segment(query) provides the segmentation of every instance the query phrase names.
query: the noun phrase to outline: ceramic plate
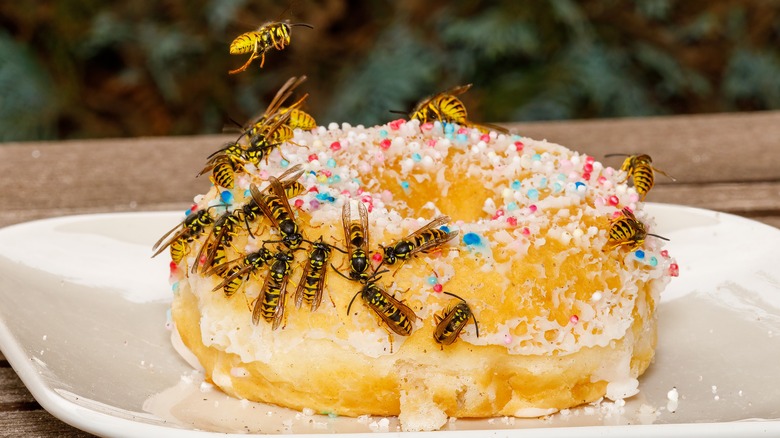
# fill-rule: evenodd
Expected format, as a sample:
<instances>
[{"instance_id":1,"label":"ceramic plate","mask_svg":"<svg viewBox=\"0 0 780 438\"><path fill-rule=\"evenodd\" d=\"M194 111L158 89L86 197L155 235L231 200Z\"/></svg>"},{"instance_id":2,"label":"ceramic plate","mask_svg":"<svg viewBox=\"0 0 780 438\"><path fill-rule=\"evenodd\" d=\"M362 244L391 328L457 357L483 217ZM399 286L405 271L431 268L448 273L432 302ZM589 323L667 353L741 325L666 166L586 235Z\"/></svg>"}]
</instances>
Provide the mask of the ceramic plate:
<instances>
[{"instance_id":1,"label":"ceramic plate","mask_svg":"<svg viewBox=\"0 0 780 438\"><path fill-rule=\"evenodd\" d=\"M193 436L215 433L304 434L352 432L355 438L383 431L396 432L397 420L376 417L342 418L288 410L228 398L205 382L173 349L166 320L171 294L167 281L168 263L164 257L150 259L152 243L181 219L181 213L137 213L63 217L11 226L0 230L0 348L40 404L55 416L79 428L98 435ZM780 241L780 230L733 215L678 206L649 204L658 224L654 231L671 239L668 248L680 265L680 275L672 281L659 306L660 339L655 362L640 381L641 393L621 403L603 402L569 410L541 419L453 420L435 435L450 437L524 436L524 429L533 428L538 436L623 436L627 434L651 436L682 435L692 433L714 436L780 434ZM424 434L400 433L404 437L420 437Z\"/></svg>"}]
</instances>

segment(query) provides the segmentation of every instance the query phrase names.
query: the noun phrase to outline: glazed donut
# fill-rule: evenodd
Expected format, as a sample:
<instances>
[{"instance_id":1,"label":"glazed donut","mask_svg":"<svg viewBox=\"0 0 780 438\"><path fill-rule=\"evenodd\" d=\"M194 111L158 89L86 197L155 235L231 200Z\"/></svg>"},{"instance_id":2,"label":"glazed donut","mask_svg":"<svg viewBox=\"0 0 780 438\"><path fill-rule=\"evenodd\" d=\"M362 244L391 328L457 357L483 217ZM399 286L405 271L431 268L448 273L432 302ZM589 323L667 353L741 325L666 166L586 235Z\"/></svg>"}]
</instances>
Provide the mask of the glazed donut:
<instances>
[{"instance_id":1,"label":"glazed donut","mask_svg":"<svg viewBox=\"0 0 780 438\"><path fill-rule=\"evenodd\" d=\"M296 130L294 140L270 154L267 164L245 165L231 190L217 186L197 198L184 224L183 255L172 267L174 339L197 358L209 380L227 393L243 399L348 416L372 415L399 416L403 430L436 430L450 417L541 416L601 398L620 399L637 393L637 378L651 363L656 343L656 304L675 267L660 238L646 236L654 225L634 188L624 183L625 172L606 167L591 157L548 142L450 124L399 120L373 127L332 124L309 131ZM196 229L186 226L199 211L204 224Z\"/></svg>"}]
</instances>

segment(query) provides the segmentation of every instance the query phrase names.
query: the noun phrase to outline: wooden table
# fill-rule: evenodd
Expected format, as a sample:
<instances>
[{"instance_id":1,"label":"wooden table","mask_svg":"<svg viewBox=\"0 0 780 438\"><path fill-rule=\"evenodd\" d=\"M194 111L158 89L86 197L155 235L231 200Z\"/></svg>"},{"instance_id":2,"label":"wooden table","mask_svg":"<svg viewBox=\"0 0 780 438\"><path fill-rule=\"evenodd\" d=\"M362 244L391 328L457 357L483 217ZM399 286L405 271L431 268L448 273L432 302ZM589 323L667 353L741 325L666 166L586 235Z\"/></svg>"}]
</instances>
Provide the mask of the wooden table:
<instances>
[{"instance_id":1,"label":"wooden table","mask_svg":"<svg viewBox=\"0 0 780 438\"><path fill-rule=\"evenodd\" d=\"M546 139L592 155L600 159L607 153L649 153L657 166L677 178L676 182L660 177L647 200L657 202L679 204L729 212L780 227L780 112L757 113L516 124L512 126L514 132L537 139ZM223 136L88 140L59 142L11 143L0 145L0 226L54 216L88 213L186 209L195 194L205 191L209 184L206 178L193 178L204 164L205 157L230 137ZM0 435L27 436L88 436L49 415L34 399L0 353ZM614 167L620 166L620 157L605 161Z\"/></svg>"}]
</instances>

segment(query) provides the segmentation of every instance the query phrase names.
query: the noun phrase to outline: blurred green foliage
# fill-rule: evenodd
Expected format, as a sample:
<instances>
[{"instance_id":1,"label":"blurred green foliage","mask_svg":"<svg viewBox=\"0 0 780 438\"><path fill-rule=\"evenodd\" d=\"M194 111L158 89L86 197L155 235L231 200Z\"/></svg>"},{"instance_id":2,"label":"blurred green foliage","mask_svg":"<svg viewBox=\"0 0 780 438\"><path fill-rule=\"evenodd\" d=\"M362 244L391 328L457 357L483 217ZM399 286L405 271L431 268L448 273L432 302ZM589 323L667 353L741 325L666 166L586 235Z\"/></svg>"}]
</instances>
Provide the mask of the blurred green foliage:
<instances>
[{"instance_id":1,"label":"blurred green foliage","mask_svg":"<svg viewBox=\"0 0 780 438\"><path fill-rule=\"evenodd\" d=\"M780 107L780 0L595 0L485 1L293 0L280 2L267 0L176 0L117 2L90 0L23 1L0 4L0 141L220 133L230 118L243 122L261 110L288 76L305 74L310 78L299 90L311 93L305 108L323 125L336 120L373 125L396 118L389 110L407 111L421 98L459 84L474 83L473 89L463 96L473 120L497 122L775 109ZM293 28L291 47L268 53L263 70L257 62L238 76L226 73L244 63L249 55L230 56L227 49L231 39L271 19L310 23L315 29Z\"/></svg>"}]
</instances>

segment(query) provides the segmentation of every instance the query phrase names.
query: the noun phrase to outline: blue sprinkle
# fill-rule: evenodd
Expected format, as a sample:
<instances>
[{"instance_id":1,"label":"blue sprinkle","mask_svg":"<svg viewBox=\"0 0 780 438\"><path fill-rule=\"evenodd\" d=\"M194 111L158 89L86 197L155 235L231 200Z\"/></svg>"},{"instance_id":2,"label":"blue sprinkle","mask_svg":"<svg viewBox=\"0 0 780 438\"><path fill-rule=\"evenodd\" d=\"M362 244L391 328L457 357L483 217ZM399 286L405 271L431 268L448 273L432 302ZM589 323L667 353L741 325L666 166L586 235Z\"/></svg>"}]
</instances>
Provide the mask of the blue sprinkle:
<instances>
[{"instance_id":1,"label":"blue sprinkle","mask_svg":"<svg viewBox=\"0 0 780 438\"><path fill-rule=\"evenodd\" d=\"M329 184L333 184L334 180L333 177L329 177L328 179L327 177L326 183Z\"/></svg>"},{"instance_id":2,"label":"blue sprinkle","mask_svg":"<svg viewBox=\"0 0 780 438\"><path fill-rule=\"evenodd\" d=\"M655 256L651 256L649 260L649 264L653 267L657 266L658 262L657 258Z\"/></svg>"},{"instance_id":3,"label":"blue sprinkle","mask_svg":"<svg viewBox=\"0 0 780 438\"><path fill-rule=\"evenodd\" d=\"M444 132L447 133L452 133L455 131L455 127L454 124L448 123L444 123Z\"/></svg>"},{"instance_id":4,"label":"blue sprinkle","mask_svg":"<svg viewBox=\"0 0 780 438\"><path fill-rule=\"evenodd\" d=\"M335 168L336 167L336 163L335 159L331 158L326 162L327 167L331 168Z\"/></svg>"},{"instance_id":5,"label":"blue sprinkle","mask_svg":"<svg viewBox=\"0 0 780 438\"><path fill-rule=\"evenodd\" d=\"M284 168L288 167L290 163L285 159L281 159L280 162L280 166Z\"/></svg>"},{"instance_id":6,"label":"blue sprinkle","mask_svg":"<svg viewBox=\"0 0 780 438\"><path fill-rule=\"evenodd\" d=\"M341 181L341 177L338 175L334 175L332 178L333 182L335 182L337 183Z\"/></svg>"},{"instance_id":7,"label":"blue sprinkle","mask_svg":"<svg viewBox=\"0 0 780 438\"><path fill-rule=\"evenodd\" d=\"M409 189L410 185L408 181L403 181L400 183L402 188L405 190Z\"/></svg>"},{"instance_id":8,"label":"blue sprinkle","mask_svg":"<svg viewBox=\"0 0 780 438\"><path fill-rule=\"evenodd\" d=\"M227 204L231 204L233 200L233 195L231 191L222 191L220 194L220 198L223 203Z\"/></svg>"},{"instance_id":9,"label":"blue sprinkle","mask_svg":"<svg viewBox=\"0 0 780 438\"><path fill-rule=\"evenodd\" d=\"M635 251L635 257L638 259L644 259L645 255L644 251L640 250L636 250L638 251Z\"/></svg>"},{"instance_id":10,"label":"blue sprinkle","mask_svg":"<svg viewBox=\"0 0 780 438\"><path fill-rule=\"evenodd\" d=\"M192 210L191 209L187 209L185 212L185 216L189 216L192 212Z\"/></svg>"},{"instance_id":11,"label":"blue sprinkle","mask_svg":"<svg viewBox=\"0 0 780 438\"><path fill-rule=\"evenodd\" d=\"M438 228L446 233L448 233L450 232L450 228L448 226L444 225Z\"/></svg>"},{"instance_id":12,"label":"blue sprinkle","mask_svg":"<svg viewBox=\"0 0 780 438\"><path fill-rule=\"evenodd\" d=\"M433 285L437 284L438 280L435 276L430 276L429 278L428 276L427 282L429 285Z\"/></svg>"},{"instance_id":13,"label":"blue sprinkle","mask_svg":"<svg viewBox=\"0 0 780 438\"><path fill-rule=\"evenodd\" d=\"M511 188L514 190L519 190L521 187L521 182L518 180L514 180L511 184Z\"/></svg>"},{"instance_id":14,"label":"blue sprinkle","mask_svg":"<svg viewBox=\"0 0 780 438\"><path fill-rule=\"evenodd\" d=\"M416 162L420 162L421 160L421 155L419 153L416 153L412 154L412 160Z\"/></svg>"},{"instance_id":15,"label":"blue sprinkle","mask_svg":"<svg viewBox=\"0 0 780 438\"><path fill-rule=\"evenodd\" d=\"M509 211L513 211L517 209L518 207L516 203L514 202L510 202L507 206L507 210Z\"/></svg>"},{"instance_id":16,"label":"blue sprinkle","mask_svg":"<svg viewBox=\"0 0 780 438\"><path fill-rule=\"evenodd\" d=\"M178 281L172 284L172 290L173 292L177 292L179 288L179 283Z\"/></svg>"},{"instance_id":17,"label":"blue sprinkle","mask_svg":"<svg viewBox=\"0 0 780 438\"><path fill-rule=\"evenodd\" d=\"M444 134L445 138L451 140L454 138L454 134L452 132L448 132Z\"/></svg>"},{"instance_id":18,"label":"blue sprinkle","mask_svg":"<svg viewBox=\"0 0 780 438\"><path fill-rule=\"evenodd\" d=\"M244 191L244 197L246 198L251 196L251 191L248 189Z\"/></svg>"},{"instance_id":19,"label":"blue sprinkle","mask_svg":"<svg viewBox=\"0 0 780 438\"><path fill-rule=\"evenodd\" d=\"M560 172L557 176L558 180L564 181L567 180L567 176L565 174L561 173Z\"/></svg>"},{"instance_id":20,"label":"blue sprinkle","mask_svg":"<svg viewBox=\"0 0 780 438\"><path fill-rule=\"evenodd\" d=\"M528 190L527 195L531 200L536 201L539 199L539 193L537 189L536 189L533 188Z\"/></svg>"},{"instance_id":21,"label":"blue sprinkle","mask_svg":"<svg viewBox=\"0 0 780 438\"><path fill-rule=\"evenodd\" d=\"M541 159L541 155L537 153L532 156L532 160L535 161L540 161Z\"/></svg>"},{"instance_id":22,"label":"blue sprinkle","mask_svg":"<svg viewBox=\"0 0 780 438\"><path fill-rule=\"evenodd\" d=\"M382 138L386 138L388 135L388 131L384 129L381 129L379 132L380 137Z\"/></svg>"},{"instance_id":23,"label":"blue sprinkle","mask_svg":"<svg viewBox=\"0 0 780 438\"><path fill-rule=\"evenodd\" d=\"M547 187L548 181L546 177L542 177L540 180L539 184L539 188L543 188L542 189Z\"/></svg>"},{"instance_id":24,"label":"blue sprinkle","mask_svg":"<svg viewBox=\"0 0 780 438\"><path fill-rule=\"evenodd\" d=\"M469 137L465 134L457 134L456 139L456 141L464 143L467 142L468 138Z\"/></svg>"},{"instance_id":25,"label":"blue sprinkle","mask_svg":"<svg viewBox=\"0 0 780 438\"><path fill-rule=\"evenodd\" d=\"M463 240L464 244L469 245L476 245L480 244L481 240L480 236L477 234L472 232L468 232L470 233L466 233L463 237Z\"/></svg>"},{"instance_id":26,"label":"blue sprinkle","mask_svg":"<svg viewBox=\"0 0 780 438\"><path fill-rule=\"evenodd\" d=\"M331 202L335 201L335 199L331 194L327 193L318 193L315 197L317 200L327 202Z\"/></svg>"},{"instance_id":27,"label":"blue sprinkle","mask_svg":"<svg viewBox=\"0 0 780 438\"><path fill-rule=\"evenodd\" d=\"M579 181L575 183L575 189L579 191L582 187L584 189L586 186L586 184L582 182Z\"/></svg>"}]
</instances>

